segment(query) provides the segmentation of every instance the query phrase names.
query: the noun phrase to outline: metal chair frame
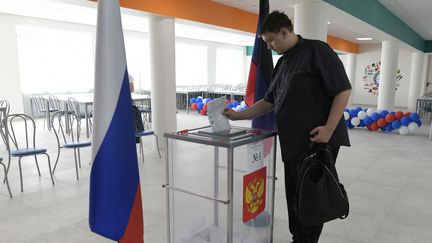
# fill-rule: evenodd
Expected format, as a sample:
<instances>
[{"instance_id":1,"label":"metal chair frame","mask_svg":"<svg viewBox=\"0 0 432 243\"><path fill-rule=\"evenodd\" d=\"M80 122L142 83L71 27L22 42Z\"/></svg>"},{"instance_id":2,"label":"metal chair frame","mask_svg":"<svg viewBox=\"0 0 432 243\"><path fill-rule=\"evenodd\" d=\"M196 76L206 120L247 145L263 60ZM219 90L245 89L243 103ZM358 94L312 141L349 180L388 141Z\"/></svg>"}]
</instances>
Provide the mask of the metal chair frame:
<instances>
[{"instance_id":1,"label":"metal chair frame","mask_svg":"<svg viewBox=\"0 0 432 243\"><path fill-rule=\"evenodd\" d=\"M81 112L80 106L78 102L75 98L71 97L69 97L67 102L68 108L71 111L81 120L81 119L85 119L86 115L85 114ZM89 126L91 133L92 131L92 122L90 118L92 117L91 112L89 113L91 114L87 114L89 119Z\"/></svg>"},{"instance_id":2,"label":"metal chair frame","mask_svg":"<svg viewBox=\"0 0 432 243\"><path fill-rule=\"evenodd\" d=\"M140 153L142 156L142 161L144 164L144 150L142 141L142 137L148 136L152 135L155 136L157 149L159 157L160 159L161 157L161 156L158 143L158 136L153 132L155 131L146 130L144 131L136 132L135 135L136 138L139 138L140 142Z\"/></svg>"},{"instance_id":3,"label":"metal chair frame","mask_svg":"<svg viewBox=\"0 0 432 243\"><path fill-rule=\"evenodd\" d=\"M1 108L5 108L5 113L0 113L0 130L1 128L2 132L0 132L2 139L6 146L7 146L6 141L6 139L4 135L6 133L5 128L4 129L1 125L1 121L6 117L9 115L10 107L10 105L8 101L6 100L0 100L0 106Z\"/></svg>"},{"instance_id":4,"label":"metal chair frame","mask_svg":"<svg viewBox=\"0 0 432 243\"><path fill-rule=\"evenodd\" d=\"M23 192L23 178L22 173L21 158L29 156L34 156L39 177L41 176L37 156L43 154L47 157L48 164L51 180L53 185L55 185L51 168L50 158L45 148L40 148L36 147L36 143L35 139L36 135L36 125L34 121L30 116L23 114L9 114L2 122L2 126L7 126L7 133L9 133L4 135L8 141L8 163L6 171L6 175L8 174L10 167L12 157L18 157L19 170L20 176L21 188L21 192ZM14 122L18 121L20 120L24 123L25 137L25 146L20 148L20 144L17 138L14 126ZM14 152L11 150L12 144L15 148ZM31 132L31 136L29 136L29 132Z\"/></svg>"},{"instance_id":5,"label":"metal chair frame","mask_svg":"<svg viewBox=\"0 0 432 243\"><path fill-rule=\"evenodd\" d=\"M54 173L58 163L60 154L60 150L63 148L68 149L73 149L74 153L76 172L76 177L78 181L79 179L78 167L81 168L81 163L80 148L86 147L90 147L91 143L87 141L80 141L81 125L81 121L75 113L71 111L58 111L53 114L51 121L51 127L55 134L57 140L58 148L57 156L55 164L53 169L53 173ZM58 125L58 132L55 128L56 122ZM61 146L61 139L63 144ZM76 129L73 127L76 126Z\"/></svg>"}]
</instances>

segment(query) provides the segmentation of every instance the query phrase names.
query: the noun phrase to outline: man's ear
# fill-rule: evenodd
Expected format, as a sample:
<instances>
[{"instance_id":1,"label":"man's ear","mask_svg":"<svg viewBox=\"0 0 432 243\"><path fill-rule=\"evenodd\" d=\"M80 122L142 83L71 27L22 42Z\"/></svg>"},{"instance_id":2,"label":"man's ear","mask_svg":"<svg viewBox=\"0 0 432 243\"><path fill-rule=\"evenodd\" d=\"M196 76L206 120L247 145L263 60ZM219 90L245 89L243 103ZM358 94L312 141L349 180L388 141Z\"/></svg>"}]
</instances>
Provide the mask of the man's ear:
<instances>
[{"instance_id":1,"label":"man's ear","mask_svg":"<svg viewBox=\"0 0 432 243\"><path fill-rule=\"evenodd\" d=\"M280 32L285 40L286 39L287 39L289 35L290 31L287 29L289 28L283 27L280 29Z\"/></svg>"}]
</instances>

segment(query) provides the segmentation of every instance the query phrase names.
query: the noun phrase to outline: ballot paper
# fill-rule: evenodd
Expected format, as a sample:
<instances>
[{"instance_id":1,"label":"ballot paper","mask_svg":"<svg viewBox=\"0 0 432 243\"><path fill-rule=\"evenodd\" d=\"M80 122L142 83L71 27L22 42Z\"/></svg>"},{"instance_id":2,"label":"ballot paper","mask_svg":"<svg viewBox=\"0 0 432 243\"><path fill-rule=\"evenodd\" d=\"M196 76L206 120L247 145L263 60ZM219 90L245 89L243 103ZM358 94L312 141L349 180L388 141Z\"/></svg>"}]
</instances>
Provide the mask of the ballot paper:
<instances>
[{"instance_id":1,"label":"ballot paper","mask_svg":"<svg viewBox=\"0 0 432 243\"><path fill-rule=\"evenodd\" d=\"M213 100L208 103L208 106L207 111L208 117L212 131L215 132L226 131L230 129L230 125L227 117L222 114L226 106L225 99L226 101L226 96L222 96L222 97Z\"/></svg>"}]
</instances>

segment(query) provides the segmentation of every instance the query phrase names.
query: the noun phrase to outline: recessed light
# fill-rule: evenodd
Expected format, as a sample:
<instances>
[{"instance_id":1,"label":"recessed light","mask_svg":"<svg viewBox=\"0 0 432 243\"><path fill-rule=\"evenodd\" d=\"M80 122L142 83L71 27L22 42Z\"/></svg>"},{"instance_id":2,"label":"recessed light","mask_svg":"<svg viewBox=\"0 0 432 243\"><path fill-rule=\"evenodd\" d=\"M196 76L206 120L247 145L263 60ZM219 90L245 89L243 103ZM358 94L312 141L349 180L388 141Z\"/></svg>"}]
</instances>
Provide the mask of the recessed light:
<instances>
[{"instance_id":1,"label":"recessed light","mask_svg":"<svg viewBox=\"0 0 432 243\"><path fill-rule=\"evenodd\" d=\"M330 20L329 22L328 20L327 24L331 24Z\"/></svg>"},{"instance_id":2,"label":"recessed light","mask_svg":"<svg viewBox=\"0 0 432 243\"><path fill-rule=\"evenodd\" d=\"M368 37L359 37L355 39L357 39L357 40L361 41L374 40L372 38Z\"/></svg>"}]
</instances>

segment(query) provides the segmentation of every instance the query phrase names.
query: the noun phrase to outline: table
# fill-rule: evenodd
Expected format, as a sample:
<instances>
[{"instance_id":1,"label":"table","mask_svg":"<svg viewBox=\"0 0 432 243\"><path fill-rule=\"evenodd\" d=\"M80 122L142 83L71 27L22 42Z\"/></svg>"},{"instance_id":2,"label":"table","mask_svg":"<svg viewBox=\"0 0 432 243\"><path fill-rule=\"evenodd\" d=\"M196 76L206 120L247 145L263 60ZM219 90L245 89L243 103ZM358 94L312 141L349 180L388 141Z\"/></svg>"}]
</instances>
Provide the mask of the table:
<instances>
[{"instance_id":1,"label":"table","mask_svg":"<svg viewBox=\"0 0 432 243\"><path fill-rule=\"evenodd\" d=\"M79 104L84 105L85 109L85 114L84 112L86 124L86 137L89 138L89 134L90 134L89 130L90 118L90 111L89 107L93 105L94 99L94 94L92 93L82 93L80 94L68 94L56 95L57 98L62 102L67 102L70 97L75 98ZM132 96L132 100L135 101L147 101L151 100L149 95L135 94L133 92ZM49 111L49 97L47 96L43 96L47 103L47 107ZM50 123L50 115L48 111L47 115L47 119L49 125ZM66 109L68 109L67 107L66 105ZM50 126L48 126L49 128L50 130ZM79 115L81 114L76 114Z\"/></svg>"}]
</instances>

